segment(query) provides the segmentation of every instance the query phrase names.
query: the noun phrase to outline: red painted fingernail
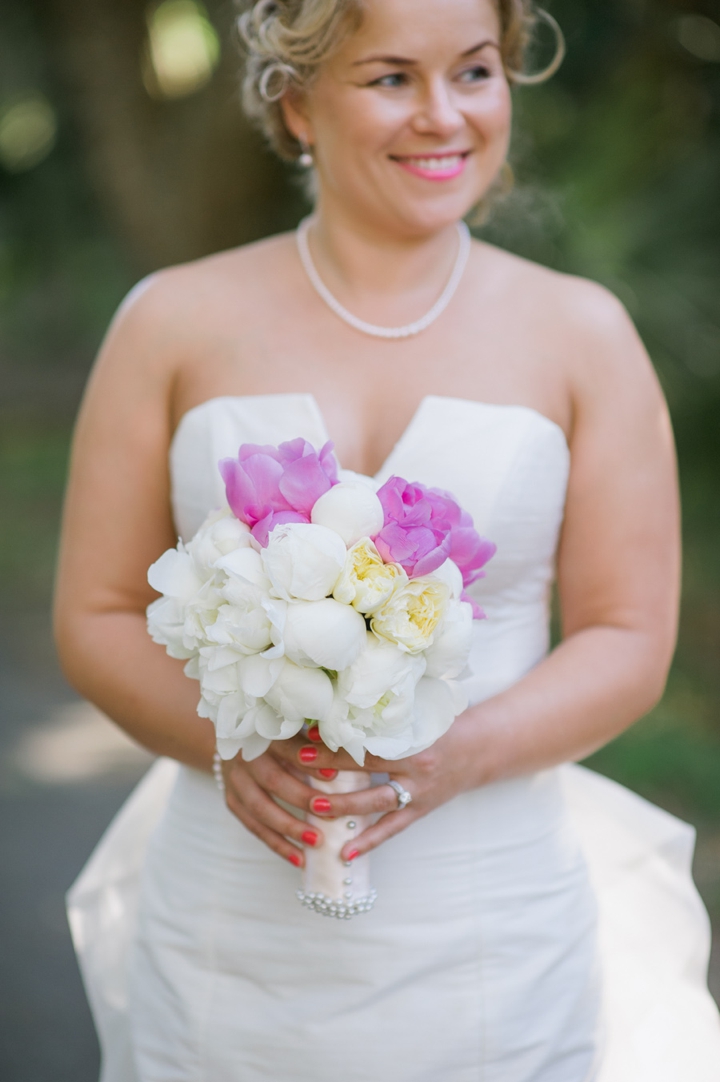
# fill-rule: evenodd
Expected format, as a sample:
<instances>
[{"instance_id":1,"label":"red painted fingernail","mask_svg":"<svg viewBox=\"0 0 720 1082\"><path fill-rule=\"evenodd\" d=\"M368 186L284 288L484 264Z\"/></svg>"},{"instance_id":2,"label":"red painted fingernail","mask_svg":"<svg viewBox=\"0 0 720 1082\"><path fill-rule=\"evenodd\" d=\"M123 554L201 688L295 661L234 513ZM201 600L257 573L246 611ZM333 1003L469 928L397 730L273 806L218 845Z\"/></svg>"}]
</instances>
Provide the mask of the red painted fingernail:
<instances>
[{"instance_id":1,"label":"red painted fingernail","mask_svg":"<svg viewBox=\"0 0 720 1082\"><path fill-rule=\"evenodd\" d=\"M326 797L316 797L311 802L311 807L313 811L320 813L326 813L332 811L332 804Z\"/></svg>"},{"instance_id":2,"label":"red painted fingernail","mask_svg":"<svg viewBox=\"0 0 720 1082\"><path fill-rule=\"evenodd\" d=\"M302 834L302 841L306 844L310 846L316 846L318 839L318 835L315 831L307 830Z\"/></svg>"},{"instance_id":3,"label":"red painted fingernail","mask_svg":"<svg viewBox=\"0 0 720 1082\"><path fill-rule=\"evenodd\" d=\"M322 777L327 778L333 778L338 774L337 770L330 768L321 768L317 771Z\"/></svg>"},{"instance_id":4,"label":"red painted fingernail","mask_svg":"<svg viewBox=\"0 0 720 1082\"><path fill-rule=\"evenodd\" d=\"M297 853L293 853L288 856L288 860L297 867L301 866L302 859Z\"/></svg>"},{"instance_id":5,"label":"red painted fingernail","mask_svg":"<svg viewBox=\"0 0 720 1082\"><path fill-rule=\"evenodd\" d=\"M359 854L359 849L352 849L346 856L346 860L350 861L354 860Z\"/></svg>"},{"instance_id":6,"label":"red painted fingernail","mask_svg":"<svg viewBox=\"0 0 720 1082\"><path fill-rule=\"evenodd\" d=\"M313 747L302 747L298 753L300 761L304 763L309 763L315 761L318 756L318 749Z\"/></svg>"},{"instance_id":7,"label":"red painted fingernail","mask_svg":"<svg viewBox=\"0 0 720 1082\"><path fill-rule=\"evenodd\" d=\"M320 734L319 728L317 726L308 730L307 735L306 733L308 739L316 743L321 742L322 738Z\"/></svg>"}]
</instances>

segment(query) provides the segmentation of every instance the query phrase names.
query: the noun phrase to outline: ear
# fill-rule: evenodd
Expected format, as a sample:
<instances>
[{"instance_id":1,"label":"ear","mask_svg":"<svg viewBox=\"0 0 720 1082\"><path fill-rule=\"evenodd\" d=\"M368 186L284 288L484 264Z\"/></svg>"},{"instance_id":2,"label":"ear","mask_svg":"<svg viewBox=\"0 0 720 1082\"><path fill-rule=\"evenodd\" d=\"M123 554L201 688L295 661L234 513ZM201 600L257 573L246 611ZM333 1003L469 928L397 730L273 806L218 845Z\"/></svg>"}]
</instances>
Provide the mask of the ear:
<instances>
[{"instance_id":1,"label":"ear","mask_svg":"<svg viewBox=\"0 0 720 1082\"><path fill-rule=\"evenodd\" d=\"M314 141L312 127L306 108L307 102L304 94L296 88L290 88L283 96L280 101L280 106L284 122L287 129L299 142L311 145Z\"/></svg>"}]
</instances>

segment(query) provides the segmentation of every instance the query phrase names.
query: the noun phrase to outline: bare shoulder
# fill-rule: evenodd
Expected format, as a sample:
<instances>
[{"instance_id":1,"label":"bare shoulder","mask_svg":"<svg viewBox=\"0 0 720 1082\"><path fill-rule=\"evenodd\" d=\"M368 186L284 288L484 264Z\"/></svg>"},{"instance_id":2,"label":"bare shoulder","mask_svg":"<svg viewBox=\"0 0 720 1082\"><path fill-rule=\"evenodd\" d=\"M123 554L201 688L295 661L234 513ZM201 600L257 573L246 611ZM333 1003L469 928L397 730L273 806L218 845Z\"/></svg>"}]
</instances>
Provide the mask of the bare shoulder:
<instances>
[{"instance_id":1,"label":"bare shoulder","mask_svg":"<svg viewBox=\"0 0 720 1082\"><path fill-rule=\"evenodd\" d=\"M558 326L564 333L584 337L586 345L592 345L594 339L602 340L606 336L628 335L634 331L633 323L625 307L618 297L603 285L590 279L558 271L492 245L482 243L481 248L491 273L504 297L531 319L534 315Z\"/></svg>"},{"instance_id":2,"label":"bare shoulder","mask_svg":"<svg viewBox=\"0 0 720 1082\"><path fill-rule=\"evenodd\" d=\"M147 329L160 325L166 329L175 327L185 333L193 322L201 320L204 312L222 306L229 291L233 291L234 307L252 304L252 296L286 261L286 253L292 242L286 233L151 273L131 290L117 311L116 322L141 325Z\"/></svg>"},{"instance_id":3,"label":"bare shoulder","mask_svg":"<svg viewBox=\"0 0 720 1082\"><path fill-rule=\"evenodd\" d=\"M631 316L623 303L610 289L590 279L557 271L491 245L484 245L485 253L502 294L503 307L522 316L521 322L542 346L544 353L561 366L575 405L591 402L598 404L622 394L649 399L656 403L661 393L651 361Z\"/></svg>"},{"instance_id":4,"label":"bare shoulder","mask_svg":"<svg viewBox=\"0 0 720 1082\"><path fill-rule=\"evenodd\" d=\"M278 281L290 242L286 235L279 235L248 245L154 272L138 283L121 303L111 324L98 360L97 368L101 370L121 365L127 378L134 374L153 380L171 381L176 374L205 351L209 341L230 318L240 321L258 312L258 304L267 303L267 282Z\"/></svg>"}]
</instances>

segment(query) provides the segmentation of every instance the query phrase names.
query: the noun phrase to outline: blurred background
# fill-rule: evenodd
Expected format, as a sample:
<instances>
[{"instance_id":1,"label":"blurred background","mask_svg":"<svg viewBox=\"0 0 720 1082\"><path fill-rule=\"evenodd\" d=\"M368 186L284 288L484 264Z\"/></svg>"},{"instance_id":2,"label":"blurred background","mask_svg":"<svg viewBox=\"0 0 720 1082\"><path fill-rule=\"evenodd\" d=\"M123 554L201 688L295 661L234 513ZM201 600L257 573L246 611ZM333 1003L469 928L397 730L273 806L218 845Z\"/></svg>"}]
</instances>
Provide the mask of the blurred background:
<instances>
[{"instance_id":1,"label":"blurred background","mask_svg":"<svg viewBox=\"0 0 720 1082\"><path fill-rule=\"evenodd\" d=\"M0 0L0 705L0 1076L4 1082L95 1082L99 1055L64 922L63 895L119 804L150 760L66 687L50 644L49 609L56 541L72 422L88 370L110 317L125 292L147 271L292 227L306 209L294 169L279 164L243 119L238 102L238 59L232 0ZM679 648L665 699L653 713L597 755L590 763L697 826L696 879L720 934L720 0L553 0L547 5L566 31L569 57L549 85L516 90L515 190L478 234L542 263L599 280L621 297L640 329L668 395L677 434L685 518L685 588ZM542 65L552 52L551 36L541 33L535 60ZM720 951L710 974L713 990L720 994Z\"/></svg>"}]
</instances>

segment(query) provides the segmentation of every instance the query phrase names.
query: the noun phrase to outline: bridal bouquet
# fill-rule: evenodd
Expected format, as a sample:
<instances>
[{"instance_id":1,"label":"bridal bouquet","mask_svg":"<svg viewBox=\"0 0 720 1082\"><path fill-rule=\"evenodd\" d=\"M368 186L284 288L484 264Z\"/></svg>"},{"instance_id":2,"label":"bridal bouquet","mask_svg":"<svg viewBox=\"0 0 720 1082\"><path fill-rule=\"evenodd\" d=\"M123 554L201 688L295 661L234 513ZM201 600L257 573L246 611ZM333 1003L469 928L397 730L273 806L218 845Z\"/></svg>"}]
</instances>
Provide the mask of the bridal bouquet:
<instances>
[{"instance_id":1,"label":"bridal bouquet","mask_svg":"<svg viewBox=\"0 0 720 1082\"><path fill-rule=\"evenodd\" d=\"M333 752L343 747L361 767L366 752L393 761L429 748L468 705L458 679L467 665L474 619L484 615L464 589L479 577L496 546L477 535L471 519L450 494L393 476L377 490L369 478L339 470L329 442L319 452L301 437L276 447L243 444L237 457L219 462L229 506L211 513L190 542L165 552L147 573L150 584L163 595L147 608L149 634L173 657L187 660L185 673L200 682L199 715L213 720L220 757L255 759L275 741L293 737L306 726L317 726L322 740ZM326 844L308 852L301 901L317 911L344 918L371 907L374 896L368 881L368 857L346 865L338 858L342 846L366 825L359 816L352 820L320 820ZM342 771L331 781L310 780L313 786L326 792L348 792L371 785L367 772Z\"/></svg>"}]
</instances>

